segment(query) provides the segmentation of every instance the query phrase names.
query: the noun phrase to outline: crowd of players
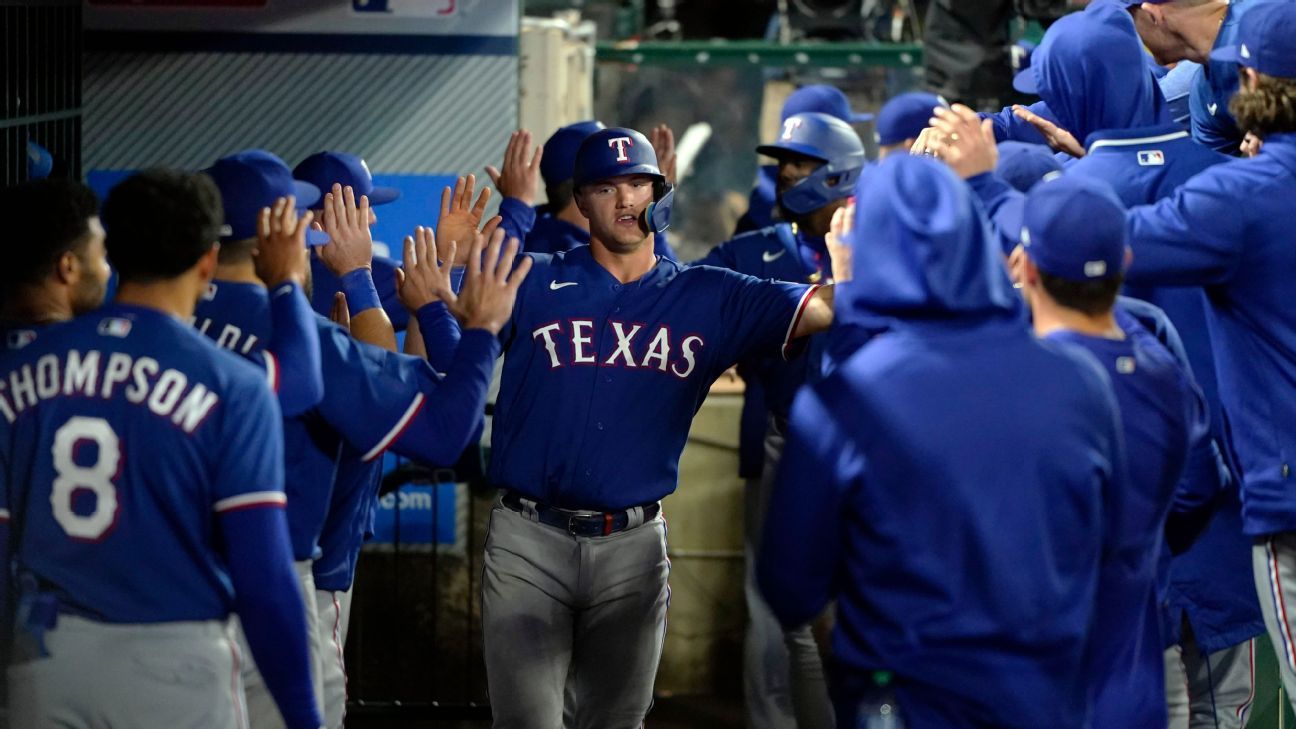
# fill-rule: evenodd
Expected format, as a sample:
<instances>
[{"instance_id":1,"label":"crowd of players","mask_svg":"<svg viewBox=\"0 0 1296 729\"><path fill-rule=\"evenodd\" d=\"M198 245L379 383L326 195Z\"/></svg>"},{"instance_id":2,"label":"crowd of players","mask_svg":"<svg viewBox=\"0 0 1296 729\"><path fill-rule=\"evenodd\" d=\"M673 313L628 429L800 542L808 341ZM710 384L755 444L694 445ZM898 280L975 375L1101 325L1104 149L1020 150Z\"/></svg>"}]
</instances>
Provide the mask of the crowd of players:
<instances>
[{"instance_id":1,"label":"crowd of players","mask_svg":"<svg viewBox=\"0 0 1296 729\"><path fill-rule=\"evenodd\" d=\"M1296 583L1296 500L1289 461L1296 449L1296 312L1283 297L1296 268L1296 4L1286 0L1097 1L1052 25L1016 85L1042 102L986 115L922 92L893 98L876 118L881 159L868 162L845 96L828 86L803 87L789 101L736 236L691 265L676 261L666 236L675 181L673 135L583 123L561 128L539 149L519 130L490 176L503 201L492 219L471 175L443 194L436 226L411 232L400 264L373 254L374 207L395 199L354 155L323 151L292 168L262 149L230 154L202 172L145 170L116 185L103 203L74 181L36 181L0 192L0 211L17 241L0 276L0 560L9 722L16 727L342 727L346 700L343 654L355 564L375 510L379 455L389 450L431 464L451 464L478 437L495 359L504 356L488 478L500 488L485 545L482 614L489 689L496 727L640 727L650 707L670 601L662 498L672 492L689 424L713 381L736 363L746 382L741 462L747 488L749 631L744 660L751 727L1243 727L1254 697L1255 638L1268 630L1289 696L1296 696L1296 649L1286 605ZM532 205L541 178L548 202Z\"/></svg>"}]
</instances>

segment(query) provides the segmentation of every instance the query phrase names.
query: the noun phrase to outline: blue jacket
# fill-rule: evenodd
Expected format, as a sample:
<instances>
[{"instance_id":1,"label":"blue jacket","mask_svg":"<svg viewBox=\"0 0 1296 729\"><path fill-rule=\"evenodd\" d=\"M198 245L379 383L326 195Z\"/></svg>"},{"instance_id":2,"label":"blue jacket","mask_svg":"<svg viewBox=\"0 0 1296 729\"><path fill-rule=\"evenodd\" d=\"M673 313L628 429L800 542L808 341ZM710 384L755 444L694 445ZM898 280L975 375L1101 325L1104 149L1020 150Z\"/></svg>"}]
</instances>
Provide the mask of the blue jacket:
<instances>
[{"instance_id":1,"label":"blue jacket","mask_svg":"<svg viewBox=\"0 0 1296 729\"><path fill-rule=\"evenodd\" d=\"M1140 127L1171 122L1169 109L1151 70L1129 13L1119 4L1093 3L1068 26L1054 26L1047 53L1037 53L1032 61L1042 102L1030 106L1032 111L1056 123L1081 141L1098 130ZM1009 108L988 117L994 121L997 141L1043 142L1042 137L1029 125L1016 118Z\"/></svg>"},{"instance_id":2,"label":"blue jacket","mask_svg":"<svg viewBox=\"0 0 1296 729\"><path fill-rule=\"evenodd\" d=\"M1259 157L1216 165L1189 180L1169 198L1130 210L1129 221L1134 259L1127 278L1134 285L1205 286L1219 394L1230 435L1231 455L1241 474L1244 530L1251 537L1296 529L1296 494L1290 486L1291 460L1296 450L1296 397L1287 396L1296 380L1296 309L1291 308L1287 292L1296 269L1296 246L1289 245L1295 220L1291 201L1296 194L1296 134L1270 134Z\"/></svg>"},{"instance_id":3,"label":"blue jacket","mask_svg":"<svg viewBox=\"0 0 1296 729\"><path fill-rule=\"evenodd\" d=\"M982 214L961 183L935 161L899 155L873 168L855 196L878 230L868 245L855 249L850 304L867 311L860 319L890 318L889 330L877 336L822 381L797 395L757 568L760 586L774 613L788 626L806 623L835 597L838 617L832 643L842 672L859 674L886 668L896 675L895 690L907 727L1081 727L1086 715L1083 668L1103 553L1116 526L1107 522L1108 506L1125 491L1124 458L1116 406L1107 377L1090 357L1067 346L1037 341L1025 326L1021 302L1006 278L999 254L987 240Z\"/></svg>"}]
</instances>

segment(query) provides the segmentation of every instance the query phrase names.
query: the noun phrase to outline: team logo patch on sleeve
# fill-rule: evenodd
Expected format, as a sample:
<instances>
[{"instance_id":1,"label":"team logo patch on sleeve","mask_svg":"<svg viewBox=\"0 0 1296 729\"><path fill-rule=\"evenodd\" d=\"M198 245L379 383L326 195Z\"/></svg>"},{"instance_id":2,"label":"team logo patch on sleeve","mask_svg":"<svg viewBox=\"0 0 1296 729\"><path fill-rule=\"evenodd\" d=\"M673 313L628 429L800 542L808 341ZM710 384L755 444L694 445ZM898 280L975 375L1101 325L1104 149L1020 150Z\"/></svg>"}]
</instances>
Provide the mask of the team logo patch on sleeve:
<instances>
[{"instance_id":1,"label":"team logo patch on sleeve","mask_svg":"<svg viewBox=\"0 0 1296 729\"><path fill-rule=\"evenodd\" d=\"M1163 166L1165 163L1165 157L1163 152L1159 150L1147 150L1138 152L1138 164L1141 166Z\"/></svg>"},{"instance_id":2,"label":"team logo patch on sleeve","mask_svg":"<svg viewBox=\"0 0 1296 729\"><path fill-rule=\"evenodd\" d=\"M9 331L6 343L7 348L11 350L17 350L26 346L36 339L36 331L28 329Z\"/></svg>"},{"instance_id":3,"label":"team logo patch on sleeve","mask_svg":"<svg viewBox=\"0 0 1296 729\"><path fill-rule=\"evenodd\" d=\"M118 317L111 317L101 321L97 330L100 335L120 338L124 338L130 333L132 325L131 321L127 319Z\"/></svg>"}]
</instances>

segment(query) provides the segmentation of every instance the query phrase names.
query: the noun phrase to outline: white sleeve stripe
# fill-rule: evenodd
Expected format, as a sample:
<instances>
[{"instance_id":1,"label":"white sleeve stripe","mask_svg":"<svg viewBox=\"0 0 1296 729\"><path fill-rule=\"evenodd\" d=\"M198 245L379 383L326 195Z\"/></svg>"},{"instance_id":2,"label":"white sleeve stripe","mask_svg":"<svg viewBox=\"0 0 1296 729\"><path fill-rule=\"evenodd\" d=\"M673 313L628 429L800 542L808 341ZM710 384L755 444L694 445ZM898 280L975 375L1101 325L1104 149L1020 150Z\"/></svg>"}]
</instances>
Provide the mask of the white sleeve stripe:
<instances>
[{"instance_id":1,"label":"white sleeve stripe","mask_svg":"<svg viewBox=\"0 0 1296 729\"><path fill-rule=\"evenodd\" d=\"M423 393L418 393L402 416L383 438L369 451L363 455L362 460L366 462L371 461L383 453L401 434L407 427L422 406L425 400Z\"/></svg>"},{"instance_id":2,"label":"white sleeve stripe","mask_svg":"<svg viewBox=\"0 0 1296 729\"><path fill-rule=\"evenodd\" d=\"M263 491L261 492L252 492L230 497L217 501L212 509L217 513L234 510L262 506L285 506L287 501L285 493L278 491Z\"/></svg>"},{"instance_id":3,"label":"white sleeve stripe","mask_svg":"<svg viewBox=\"0 0 1296 729\"><path fill-rule=\"evenodd\" d=\"M267 381L272 392L278 393L279 387L279 368L276 357L268 350L263 351L266 368Z\"/></svg>"},{"instance_id":4,"label":"white sleeve stripe","mask_svg":"<svg viewBox=\"0 0 1296 729\"><path fill-rule=\"evenodd\" d=\"M803 295L798 304L787 329L781 351L783 358L787 358L789 347L792 341L794 333L811 299L815 293L820 287L819 285L812 285Z\"/></svg>"}]
</instances>

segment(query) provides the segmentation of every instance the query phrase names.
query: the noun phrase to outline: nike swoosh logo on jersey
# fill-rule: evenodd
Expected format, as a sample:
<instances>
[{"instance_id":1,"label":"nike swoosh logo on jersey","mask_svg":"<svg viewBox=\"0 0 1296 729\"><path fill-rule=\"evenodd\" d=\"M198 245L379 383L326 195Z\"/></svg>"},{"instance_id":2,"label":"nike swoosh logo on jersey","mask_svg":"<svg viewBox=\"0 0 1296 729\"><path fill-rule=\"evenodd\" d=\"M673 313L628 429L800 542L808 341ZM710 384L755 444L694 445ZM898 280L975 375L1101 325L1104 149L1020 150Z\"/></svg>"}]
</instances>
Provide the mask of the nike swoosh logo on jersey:
<instances>
[{"instance_id":1,"label":"nike swoosh logo on jersey","mask_svg":"<svg viewBox=\"0 0 1296 729\"><path fill-rule=\"evenodd\" d=\"M555 280L552 280L549 286L550 290L554 290L555 291L566 287L573 286L577 286L579 282L566 282L560 283Z\"/></svg>"},{"instance_id":2,"label":"nike swoosh logo on jersey","mask_svg":"<svg viewBox=\"0 0 1296 729\"><path fill-rule=\"evenodd\" d=\"M767 263L772 262L783 256L786 252L786 249L775 251L766 251L762 253L762 260Z\"/></svg>"},{"instance_id":3,"label":"nike swoosh logo on jersey","mask_svg":"<svg viewBox=\"0 0 1296 729\"><path fill-rule=\"evenodd\" d=\"M1217 103L1210 103L1207 107L1209 113L1213 116L1216 114L1217 108Z\"/></svg>"}]
</instances>

